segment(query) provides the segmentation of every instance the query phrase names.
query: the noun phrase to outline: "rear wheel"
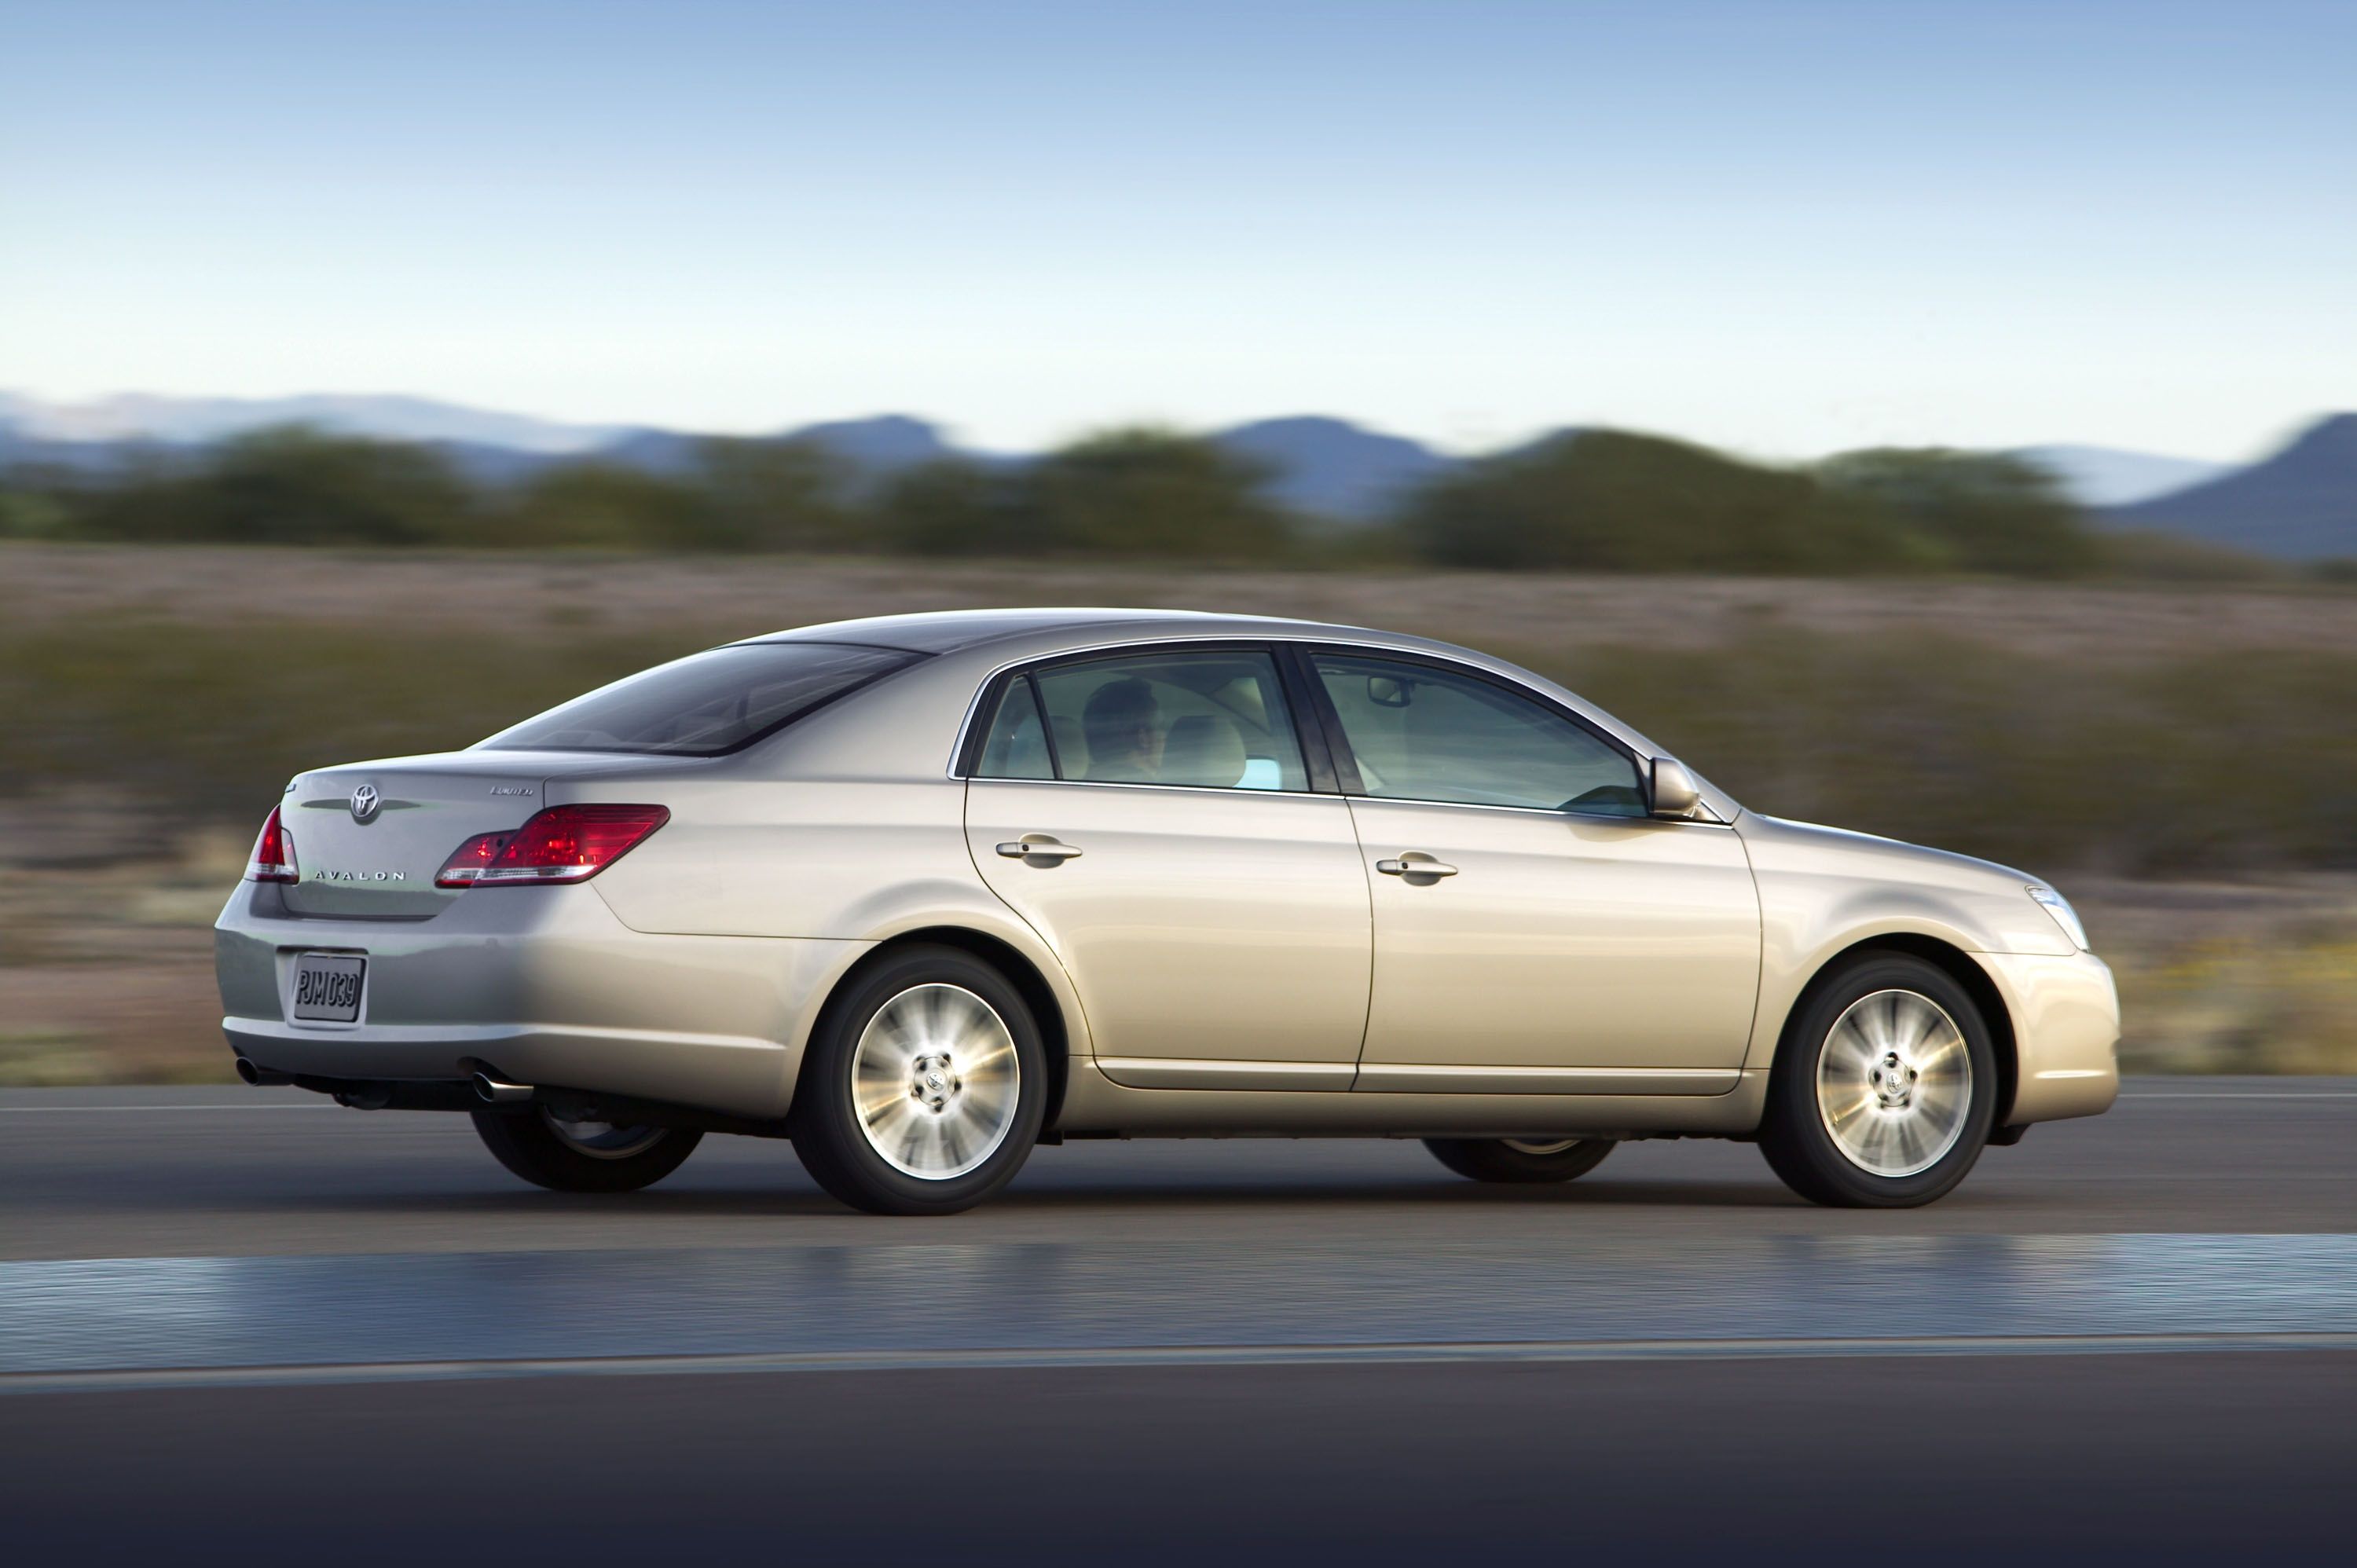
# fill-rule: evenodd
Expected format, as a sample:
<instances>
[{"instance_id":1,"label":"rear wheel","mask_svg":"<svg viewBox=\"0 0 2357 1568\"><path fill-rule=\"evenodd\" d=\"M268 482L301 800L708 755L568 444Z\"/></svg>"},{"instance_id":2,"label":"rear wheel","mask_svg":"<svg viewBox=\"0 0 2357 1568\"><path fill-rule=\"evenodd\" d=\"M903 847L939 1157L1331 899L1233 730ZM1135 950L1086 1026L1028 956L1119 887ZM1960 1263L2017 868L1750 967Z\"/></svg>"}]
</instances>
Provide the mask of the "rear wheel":
<instances>
[{"instance_id":1,"label":"rear wheel","mask_svg":"<svg viewBox=\"0 0 2357 1568\"><path fill-rule=\"evenodd\" d=\"M1020 993L996 970L959 949L916 946L893 954L855 980L829 1008L811 1043L791 1113L793 1146L814 1178L838 1200L873 1213L912 1215L955 1213L988 1198L1010 1181L1036 1143L1044 1112L1048 1067L1039 1030Z\"/></svg>"},{"instance_id":2,"label":"rear wheel","mask_svg":"<svg viewBox=\"0 0 2357 1568\"><path fill-rule=\"evenodd\" d=\"M1491 1183L1531 1184L1562 1182L1589 1173L1613 1151L1613 1141L1602 1139L1461 1139L1428 1138L1423 1143L1447 1168L1473 1180Z\"/></svg>"},{"instance_id":3,"label":"rear wheel","mask_svg":"<svg viewBox=\"0 0 2357 1568\"><path fill-rule=\"evenodd\" d=\"M1898 1208L1927 1204L1954 1188L1975 1164L1991 1130L1998 1082L1989 1029L1970 995L1946 972L1918 957L1869 954L1828 975L1803 1003L1773 1071L1759 1144L1774 1170L1796 1193L1826 1206Z\"/></svg>"},{"instance_id":4,"label":"rear wheel","mask_svg":"<svg viewBox=\"0 0 2357 1568\"><path fill-rule=\"evenodd\" d=\"M518 1112L478 1111L470 1113L479 1137L502 1165L526 1181L557 1191L597 1193L633 1192L662 1179L682 1165L702 1139L697 1131L561 1119L544 1105Z\"/></svg>"}]
</instances>

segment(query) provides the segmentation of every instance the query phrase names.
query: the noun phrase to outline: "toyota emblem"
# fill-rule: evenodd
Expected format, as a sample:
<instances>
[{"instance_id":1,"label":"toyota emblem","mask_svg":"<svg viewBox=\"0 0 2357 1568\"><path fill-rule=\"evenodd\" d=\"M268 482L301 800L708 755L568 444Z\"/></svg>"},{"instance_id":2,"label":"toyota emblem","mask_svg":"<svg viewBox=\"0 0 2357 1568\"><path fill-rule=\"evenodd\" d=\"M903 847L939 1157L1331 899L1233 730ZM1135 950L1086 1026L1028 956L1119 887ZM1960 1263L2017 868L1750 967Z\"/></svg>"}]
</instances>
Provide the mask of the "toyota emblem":
<instances>
[{"instance_id":1,"label":"toyota emblem","mask_svg":"<svg viewBox=\"0 0 2357 1568\"><path fill-rule=\"evenodd\" d=\"M350 810L354 822L361 823L369 822L378 812L382 803L379 791L373 784L362 783L354 789L350 800Z\"/></svg>"}]
</instances>

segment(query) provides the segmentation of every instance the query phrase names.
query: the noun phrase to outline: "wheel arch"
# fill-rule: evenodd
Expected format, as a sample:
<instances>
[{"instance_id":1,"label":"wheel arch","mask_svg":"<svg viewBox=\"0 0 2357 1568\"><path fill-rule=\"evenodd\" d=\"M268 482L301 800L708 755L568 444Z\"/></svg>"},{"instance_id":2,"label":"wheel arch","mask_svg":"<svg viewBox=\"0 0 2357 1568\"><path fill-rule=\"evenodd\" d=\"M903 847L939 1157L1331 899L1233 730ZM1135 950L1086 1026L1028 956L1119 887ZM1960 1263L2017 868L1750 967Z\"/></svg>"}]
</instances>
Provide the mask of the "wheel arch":
<instances>
[{"instance_id":1,"label":"wheel arch","mask_svg":"<svg viewBox=\"0 0 2357 1568\"><path fill-rule=\"evenodd\" d=\"M2018 1083L2019 1063L2018 1041L2012 1015L1994 980L1969 952L1940 938L1919 932L1889 931L1864 938L1824 958L1792 1001L1780 1027L1775 1061L1782 1062L1792 1041L1792 1032L1810 1002L1838 969L1860 957L1876 952L1897 952L1926 961L1955 981L1972 999L1988 1028L1999 1081L1994 1128L2004 1128L2012 1111Z\"/></svg>"},{"instance_id":2,"label":"wheel arch","mask_svg":"<svg viewBox=\"0 0 2357 1568\"><path fill-rule=\"evenodd\" d=\"M1058 993L1034 961L1012 943L970 927L944 924L903 930L876 944L834 980L813 1018L812 1036L824 1025L840 1000L872 967L914 946L945 946L962 950L999 971L1021 995L1039 1026L1049 1074L1048 1099L1041 1125L1044 1133L1056 1129L1069 1079L1071 1032ZM796 1072L795 1093L798 1098L811 1055L806 1049Z\"/></svg>"}]
</instances>

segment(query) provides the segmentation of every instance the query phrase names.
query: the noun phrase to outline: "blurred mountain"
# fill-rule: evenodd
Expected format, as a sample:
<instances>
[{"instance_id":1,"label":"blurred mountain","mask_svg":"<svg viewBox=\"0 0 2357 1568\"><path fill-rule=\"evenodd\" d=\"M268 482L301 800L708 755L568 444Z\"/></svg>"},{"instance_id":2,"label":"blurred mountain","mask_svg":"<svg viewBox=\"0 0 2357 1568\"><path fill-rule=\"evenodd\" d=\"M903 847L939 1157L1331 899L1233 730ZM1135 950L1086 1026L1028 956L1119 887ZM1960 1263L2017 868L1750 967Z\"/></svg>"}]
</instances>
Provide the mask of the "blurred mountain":
<instances>
[{"instance_id":1,"label":"blurred mountain","mask_svg":"<svg viewBox=\"0 0 2357 1568\"><path fill-rule=\"evenodd\" d=\"M1211 439L1224 451L1264 466L1272 475L1263 489L1269 498L1292 510L1355 522L1373 520L1407 490L1444 471L1453 461L1410 439L1380 434L1341 419L1320 416L1297 416L1248 423L1215 434Z\"/></svg>"},{"instance_id":2,"label":"blurred mountain","mask_svg":"<svg viewBox=\"0 0 2357 1568\"><path fill-rule=\"evenodd\" d=\"M525 482L555 464L589 459L666 476L691 470L705 435L659 427L569 424L406 396L320 394L271 399L178 398L129 394L67 404L0 392L0 467L25 464L101 475L135 462L168 461L230 436L267 426L302 423L342 435L428 445L476 483ZM2110 526L2162 531L2287 560L2357 554L2357 413L2326 418L2266 461L2245 467L2097 446L2051 444L2010 452L2053 472L2072 499ZM1406 493L1459 467L1463 460L1338 417L1305 415L1243 423L1207 437L1227 452L1266 467L1265 496L1291 510L1351 526L1379 520ZM834 455L857 487L931 460L1027 463L1028 456L977 453L952 446L938 425L902 413L815 424L746 440L813 443ZM1580 432L1566 426L1489 456L1513 457Z\"/></svg>"},{"instance_id":3,"label":"blurred mountain","mask_svg":"<svg viewBox=\"0 0 2357 1568\"><path fill-rule=\"evenodd\" d=\"M2209 480L2230 471L2233 465L2094 446L2061 444L2014 449L2003 455L2032 463L2055 476L2069 497L2082 507L2099 508L2128 505Z\"/></svg>"},{"instance_id":4,"label":"blurred mountain","mask_svg":"<svg viewBox=\"0 0 2357 1568\"><path fill-rule=\"evenodd\" d=\"M777 439L807 442L823 448L851 467L882 475L929 462L964 455L943 440L937 425L905 415L888 414L862 419L813 424L785 434Z\"/></svg>"},{"instance_id":5,"label":"blurred mountain","mask_svg":"<svg viewBox=\"0 0 2357 1568\"><path fill-rule=\"evenodd\" d=\"M2294 561L2357 556L2357 413L2344 413L2327 417L2304 431L2273 456L2211 480L2105 512L2104 520L2118 525L2175 532L2255 553Z\"/></svg>"},{"instance_id":6,"label":"blurred mountain","mask_svg":"<svg viewBox=\"0 0 2357 1568\"><path fill-rule=\"evenodd\" d=\"M398 441L469 444L536 453L568 454L601 445L616 436L619 427L565 424L408 396L317 394L269 399L187 398L123 394L80 403L53 403L0 394L0 417L22 436L59 441L102 442L139 439L172 444L201 445L256 428L302 424L340 434Z\"/></svg>"},{"instance_id":7,"label":"blurred mountain","mask_svg":"<svg viewBox=\"0 0 2357 1568\"><path fill-rule=\"evenodd\" d=\"M818 423L770 435L740 438L776 443L804 443L828 452L859 480L872 480L922 463L964 455L945 441L937 426L908 415L889 414L867 418ZM694 467L705 435L652 428L638 428L621 435L585 455L600 461L651 473L680 474Z\"/></svg>"}]
</instances>

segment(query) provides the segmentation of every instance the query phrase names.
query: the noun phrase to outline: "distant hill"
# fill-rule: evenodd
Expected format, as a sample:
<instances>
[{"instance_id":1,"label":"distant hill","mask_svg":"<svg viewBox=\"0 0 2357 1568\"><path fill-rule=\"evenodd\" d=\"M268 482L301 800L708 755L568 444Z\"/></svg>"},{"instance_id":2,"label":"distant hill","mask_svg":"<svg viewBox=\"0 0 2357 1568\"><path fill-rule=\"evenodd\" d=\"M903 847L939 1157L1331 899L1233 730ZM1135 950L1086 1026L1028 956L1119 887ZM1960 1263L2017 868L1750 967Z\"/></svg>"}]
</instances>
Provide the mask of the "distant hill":
<instances>
[{"instance_id":1,"label":"distant hill","mask_svg":"<svg viewBox=\"0 0 2357 1568\"><path fill-rule=\"evenodd\" d=\"M2093 446L2060 444L2015 449L2004 455L2030 462L2054 475L2069 497L2082 507L2101 508L2128 505L2201 483L2231 471L2233 465Z\"/></svg>"},{"instance_id":2,"label":"distant hill","mask_svg":"<svg viewBox=\"0 0 2357 1568\"><path fill-rule=\"evenodd\" d=\"M805 441L824 448L847 464L871 472L888 474L900 469L963 455L944 440L935 424L905 415L888 414L867 418L814 424L787 433L778 439Z\"/></svg>"},{"instance_id":3,"label":"distant hill","mask_svg":"<svg viewBox=\"0 0 2357 1568\"><path fill-rule=\"evenodd\" d=\"M2269 458L2208 481L2104 513L2105 520L2119 525L2178 532L2232 548L2289 561L2357 556L2357 413L2343 413L2321 419Z\"/></svg>"},{"instance_id":4,"label":"distant hill","mask_svg":"<svg viewBox=\"0 0 2357 1568\"><path fill-rule=\"evenodd\" d=\"M408 396L331 393L266 399L184 398L128 394L74 404L0 393L0 467L27 464L102 475L133 461L167 459L245 431L299 423L350 435L426 444L477 483L523 483L555 464L589 458L660 475L686 472L705 435L660 427L571 424ZM2049 468L2074 500L2108 526L2169 532L2287 560L2357 554L2357 413L2326 418L2273 457L2246 468L2108 447L2061 444L2018 448L2009 454ZM1405 495L1458 467L1464 459L1338 417L1301 415L1249 422L1209 435L1222 449L1266 467L1265 495L1291 510L1351 526L1377 521ZM936 424L903 413L814 424L748 439L811 442L835 455L860 486L915 465L948 458L1020 465L1030 456L985 454L955 446ZM1579 433L1565 426L1490 455L1507 457Z\"/></svg>"},{"instance_id":5,"label":"distant hill","mask_svg":"<svg viewBox=\"0 0 2357 1568\"><path fill-rule=\"evenodd\" d=\"M23 436L63 441L106 442L138 439L172 444L202 444L271 425L299 424L386 440L475 444L537 453L573 453L602 444L619 433L615 426L571 424L402 395L313 394L273 399L179 398L134 393L70 405L14 396L0 397L0 416Z\"/></svg>"},{"instance_id":6,"label":"distant hill","mask_svg":"<svg viewBox=\"0 0 2357 1568\"><path fill-rule=\"evenodd\" d=\"M1297 416L1249 423L1217 433L1212 439L1222 449L1264 465L1273 474L1265 493L1292 510L1352 521L1372 521L1409 489L1430 479L1452 465L1451 460L1410 439L1376 433L1344 420L1321 416Z\"/></svg>"},{"instance_id":7,"label":"distant hill","mask_svg":"<svg viewBox=\"0 0 2357 1568\"><path fill-rule=\"evenodd\" d=\"M920 464L962 455L943 439L938 428L927 422L897 413L868 418L820 423L752 439L779 443L803 442L829 452L857 478L869 481ZM643 427L628 432L586 456L644 472L669 474L683 473L695 464L697 449L707 436Z\"/></svg>"}]
</instances>

